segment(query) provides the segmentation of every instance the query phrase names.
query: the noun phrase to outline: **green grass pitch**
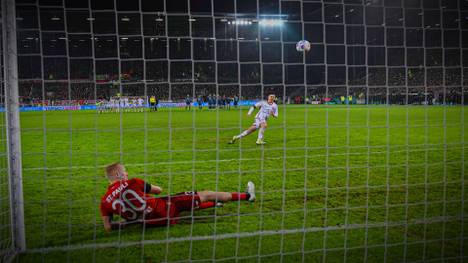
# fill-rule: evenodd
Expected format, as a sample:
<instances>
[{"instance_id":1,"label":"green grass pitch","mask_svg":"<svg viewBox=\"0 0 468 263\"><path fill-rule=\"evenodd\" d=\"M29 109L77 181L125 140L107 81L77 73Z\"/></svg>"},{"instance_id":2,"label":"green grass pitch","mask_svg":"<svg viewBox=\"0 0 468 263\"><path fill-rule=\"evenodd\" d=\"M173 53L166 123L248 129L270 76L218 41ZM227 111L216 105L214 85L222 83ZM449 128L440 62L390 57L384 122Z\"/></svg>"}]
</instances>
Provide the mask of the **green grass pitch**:
<instances>
[{"instance_id":1,"label":"green grass pitch","mask_svg":"<svg viewBox=\"0 0 468 263\"><path fill-rule=\"evenodd\" d=\"M292 262L301 260L303 249L306 262L326 261L331 262L361 262L366 256L369 262L382 262L385 255L388 262L430 260L461 257L463 250L468 251L467 230L468 198L464 141L468 135L464 122L468 111L459 106L349 106L290 106L279 108L279 118L270 120L265 135L268 145L255 146L256 133L233 145L227 145L228 140L252 123L253 118L246 116L247 109L188 111L167 109L157 112L113 114L98 114L93 111L21 113L26 236L29 253L20 255L21 262L61 262L68 260L75 262L123 262L142 261L147 262L222 259L226 262L234 262L237 256L243 262ZM116 161L124 162L131 177L139 177L163 187L165 194L191 190L243 191L248 180L257 184L258 198L256 203L229 203L222 208L197 211L193 225L188 218L169 228L144 228L136 226L106 234L103 230L97 203L108 187L102 167ZM190 240L189 236L198 237L220 236L219 239ZM119 243L127 246L119 248L105 245ZM41 252L41 248L55 248ZM135 243L143 240L143 245Z\"/></svg>"}]
</instances>

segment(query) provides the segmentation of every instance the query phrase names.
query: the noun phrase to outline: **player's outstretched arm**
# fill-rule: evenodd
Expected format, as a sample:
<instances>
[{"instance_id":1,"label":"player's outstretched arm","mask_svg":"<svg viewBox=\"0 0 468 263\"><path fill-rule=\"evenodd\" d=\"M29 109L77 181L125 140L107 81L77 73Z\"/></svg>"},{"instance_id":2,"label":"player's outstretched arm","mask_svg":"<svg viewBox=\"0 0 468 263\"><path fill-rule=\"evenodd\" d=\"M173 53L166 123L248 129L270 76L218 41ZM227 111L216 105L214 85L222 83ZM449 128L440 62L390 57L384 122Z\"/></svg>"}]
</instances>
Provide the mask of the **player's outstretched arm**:
<instances>
[{"instance_id":1,"label":"player's outstretched arm","mask_svg":"<svg viewBox=\"0 0 468 263\"><path fill-rule=\"evenodd\" d=\"M278 116L278 109L276 105L272 108L274 109L271 111L271 116L273 116L275 118L279 117Z\"/></svg>"},{"instance_id":2,"label":"player's outstretched arm","mask_svg":"<svg viewBox=\"0 0 468 263\"><path fill-rule=\"evenodd\" d=\"M151 184L142 180L138 179L144 186L144 189L145 193L152 194L160 194L162 192L162 188L158 186L154 185Z\"/></svg>"},{"instance_id":3,"label":"player's outstretched arm","mask_svg":"<svg viewBox=\"0 0 468 263\"><path fill-rule=\"evenodd\" d=\"M111 218L110 216L109 216L102 216L104 227L104 228L108 233L111 229L112 231Z\"/></svg>"},{"instance_id":4,"label":"player's outstretched arm","mask_svg":"<svg viewBox=\"0 0 468 263\"><path fill-rule=\"evenodd\" d=\"M271 112L271 116L273 116L275 118L279 117L278 116L278 112L276 109L275 111Z\"/></svg>"},{"instance_id":5,"label":"player's outstretched arm","mask_svg":"<svg viewBox=\"0 0 468 263\"><path fill-rule=\"evenodd\" d=\"M151 186L151 191L150 189L149 193L154 194L160 194L162 192L162 188L158 186L152 185Z\"/></svg>"},{"instance_id":6,"label":"player's outstretched arm","mask_svg":"<svg viewBox=\"0 0 468 263\"><path fill-rule=\"evenodd\" d=\"M246 114L249 116L252 114L255 109L255 106L251 106L249 109L248 113Z\"/></svg>"},{"instance_id":7,"label":"player's outstretched arm","mask_svg":"<svg viewBox=\"0 0 468 263\"><path fill-rule=\"evenodd\" d=\"M261 106L261 102L257 102L257 103L249 108L248 115L250 116L257 107L259 109Z\"/></svg>"},{"instance_id":8,"label":"player's outstretched arm","mask_svg":"<svg viewBox=\"0 0 468 263\"><path fill-rule=\"evenodd\" d=\"M104 225L104 229L108 232L114 229L123 228L125 225L125 221L117 221L113 222L112 220L112 216L102 216L103 221Z\"/></svg>"},{"instance_id":9,"label":"player's outstretched arm","mask_svg":"<svg viewBox=\"0 0 468 263\"><path fill-rule=\"evenodd\" d=\"M119 229L121 229L128 225L138 223L142 222L140 221L142 220L128 221L124 221L126 220L120 221L112 221L112 216L102 216L103 221L104 225L104 229L108 232L112 230Z\"/></svg>"}]
</instances>

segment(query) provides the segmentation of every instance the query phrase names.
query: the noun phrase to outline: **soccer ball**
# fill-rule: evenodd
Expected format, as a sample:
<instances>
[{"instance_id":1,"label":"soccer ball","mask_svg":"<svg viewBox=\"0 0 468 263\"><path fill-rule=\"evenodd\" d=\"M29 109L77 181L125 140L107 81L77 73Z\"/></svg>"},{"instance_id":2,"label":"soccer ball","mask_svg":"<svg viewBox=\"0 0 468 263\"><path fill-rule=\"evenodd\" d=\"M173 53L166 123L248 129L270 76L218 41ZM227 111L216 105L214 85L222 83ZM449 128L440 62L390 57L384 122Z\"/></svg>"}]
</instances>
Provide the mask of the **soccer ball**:
<instances>
[{"instance_id":1,"label":"soccer ball","mask_svg":"<svg viewBox=\"0 0 468 263\"><path fill-rule=\"evenodd\" d=\"M306 40L302 40L298 42L297 42L296 46L296 50L299 52L306 52L310 50L311 46L310 42Z\"/></svg>"}]
</instances>

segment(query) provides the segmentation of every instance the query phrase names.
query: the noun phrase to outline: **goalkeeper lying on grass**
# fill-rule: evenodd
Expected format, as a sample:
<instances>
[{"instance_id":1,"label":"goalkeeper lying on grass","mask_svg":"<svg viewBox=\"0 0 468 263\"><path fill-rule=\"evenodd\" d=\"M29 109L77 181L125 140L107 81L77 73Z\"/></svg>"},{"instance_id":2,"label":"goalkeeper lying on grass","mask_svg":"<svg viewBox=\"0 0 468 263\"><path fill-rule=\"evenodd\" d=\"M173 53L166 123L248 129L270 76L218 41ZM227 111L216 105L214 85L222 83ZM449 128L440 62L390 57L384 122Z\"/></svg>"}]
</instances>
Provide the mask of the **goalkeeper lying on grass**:
<instances>
[{"instance_id":1,"label":"goalkeeper lying on grass","mask_svg":"<svg viewBox=\"0 0 468 263\"><path fill-rule=\"evenodd\" d=\"M155 197L149 194L160 194L162 191L161 187L150 184L138 178L128 179L128 174L123 165L119 163L115 163L106 167L106 175L110 184L106 193L102 198L100 208L105 230L115 229L131 223L144 223L147 225L165 225L177 223L180 213L182 212L208 208L220 205L225 202L242 200L255 201L255 191L253 182L248 182L246 193L235 193L207 191L195 192L185 192L164 197ZM113 221L113 215L118 215L126 220L124 221Z\"/></svg>"}]
</instances>

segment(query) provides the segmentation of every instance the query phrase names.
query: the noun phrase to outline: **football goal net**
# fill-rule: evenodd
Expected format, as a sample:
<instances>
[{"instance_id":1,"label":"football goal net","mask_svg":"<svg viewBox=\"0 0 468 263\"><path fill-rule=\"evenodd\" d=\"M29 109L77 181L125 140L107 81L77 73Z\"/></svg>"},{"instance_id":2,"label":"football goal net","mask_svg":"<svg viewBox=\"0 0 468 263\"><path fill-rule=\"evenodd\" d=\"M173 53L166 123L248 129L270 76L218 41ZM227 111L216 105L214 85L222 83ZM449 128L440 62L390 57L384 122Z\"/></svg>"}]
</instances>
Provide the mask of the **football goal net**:
<instances>
[{"instance_id":1,"label":"football goal net","mask_svg":"<svg viewBox=\"0 0 468 263\"><path fill-rule=\"evenodd\" d=\"M0 259L24 261L211 262L334 262L397 262L467 261L465 151L465 99L468 69L468 0L148 0L3 0L2 5L2 75L0 103ZM101 208L109 196L119 196L120 215L114 214L113 221L131 218L146 219L152 215L150 200L182 192L219 191L244 194L248 181L255 184L256 202L236 201L181 213L176 224L153 227L149 224L128 224L106 232L102 221L110 215ZM118 162L125 166L129 179L138 178L163 189L161 194L129 199L118 188L105 175L106 166ZM169 201L160 199L169 207L178 207Z\"/></svg>"}]
</instances>

